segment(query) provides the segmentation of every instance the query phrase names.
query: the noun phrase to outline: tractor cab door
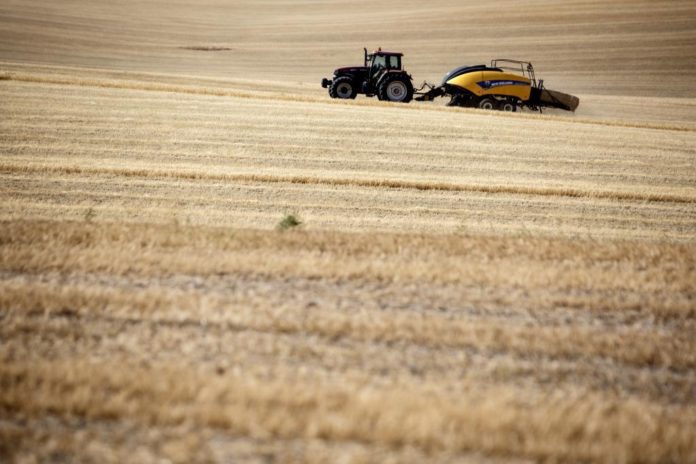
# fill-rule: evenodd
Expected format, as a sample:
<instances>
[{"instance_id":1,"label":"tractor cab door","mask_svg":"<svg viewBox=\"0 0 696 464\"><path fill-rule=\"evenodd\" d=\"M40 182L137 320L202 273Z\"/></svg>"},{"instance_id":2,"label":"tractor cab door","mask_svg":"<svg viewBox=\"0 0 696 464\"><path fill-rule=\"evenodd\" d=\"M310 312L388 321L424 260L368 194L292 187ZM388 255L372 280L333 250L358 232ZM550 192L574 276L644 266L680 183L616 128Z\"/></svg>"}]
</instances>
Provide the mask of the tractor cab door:
<instances>
[{"instance_id":1,"label":"tractor cab door","mask_svg":"<svg viewBox=\"0 0 696 464\"><path fill-rule=\"evenodd\" d=\"M375 54L373 56L369 74L369 80L373 83L380 74L388 65L387 61L387 57L383 55L379 55Z\"/></svg>"}]
</instances>

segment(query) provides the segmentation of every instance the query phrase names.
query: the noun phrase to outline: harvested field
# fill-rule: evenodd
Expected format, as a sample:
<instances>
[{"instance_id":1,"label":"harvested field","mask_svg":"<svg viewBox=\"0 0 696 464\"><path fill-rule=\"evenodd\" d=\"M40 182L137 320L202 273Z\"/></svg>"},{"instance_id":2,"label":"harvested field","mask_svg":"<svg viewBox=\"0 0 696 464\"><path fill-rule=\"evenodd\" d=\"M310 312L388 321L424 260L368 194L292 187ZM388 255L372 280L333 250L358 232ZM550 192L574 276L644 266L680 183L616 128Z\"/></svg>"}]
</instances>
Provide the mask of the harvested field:
<instances>
[{"instance_id":1,"label":"harvested field","mask_svg":"<svg viewBox=\"0 0 696 464\"><path fill-rule=\"evenodd\" d=\"M442 0L424 7L418 2L383 3L336 13L337 2L135 2L128 8L81 0L51 3L33 0L0 4L0 462L180 462L695 462L696 453L696 93L665 64L684 57L683 74L693 71L696 10L692 2L518 2L496 1L497 19L487 17L489 7ZM501 56L530 59L554 88L580 96L579 112L503 113L446 107L441 103L397 105L360 98L349 102L331 101L317 82L336 66L354 63L364 45L400 48L414 77L435 80L452 66ZM298 217L302 225L281 232L277 225L287 215ZM456 54L447 47L452 32L466 47ZM384 34L376 32L378 16L387 22ZM627 85L620 74L641 71Z\"/></svg>"}]
</instances>

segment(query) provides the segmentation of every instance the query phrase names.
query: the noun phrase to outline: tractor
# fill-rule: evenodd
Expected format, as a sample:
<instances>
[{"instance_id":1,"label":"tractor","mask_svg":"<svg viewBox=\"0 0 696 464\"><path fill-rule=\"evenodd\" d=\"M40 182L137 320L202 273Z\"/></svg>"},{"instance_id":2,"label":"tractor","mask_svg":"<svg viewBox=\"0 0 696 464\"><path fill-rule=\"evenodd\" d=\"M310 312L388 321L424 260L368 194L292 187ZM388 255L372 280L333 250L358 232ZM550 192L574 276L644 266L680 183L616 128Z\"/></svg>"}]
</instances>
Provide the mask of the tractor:
<instances>
[{"instance_id":1,"label":"tractor","mask_svg":"<svg viewBox=\"0 0 696 464\"><path fill-rule=\"evenodd\" d=\"M412 100L414 92L412 78L402 67L402 53L381 51L381 48L369 55L365 47L364 52L364 65L339 68L334 71L333 79L322 79L322 88L328 88L329 97L343 99L354 99L357 94L364 94L369 97L377 96L379 100L407 103Z\"/></svg>"}]
</instances>

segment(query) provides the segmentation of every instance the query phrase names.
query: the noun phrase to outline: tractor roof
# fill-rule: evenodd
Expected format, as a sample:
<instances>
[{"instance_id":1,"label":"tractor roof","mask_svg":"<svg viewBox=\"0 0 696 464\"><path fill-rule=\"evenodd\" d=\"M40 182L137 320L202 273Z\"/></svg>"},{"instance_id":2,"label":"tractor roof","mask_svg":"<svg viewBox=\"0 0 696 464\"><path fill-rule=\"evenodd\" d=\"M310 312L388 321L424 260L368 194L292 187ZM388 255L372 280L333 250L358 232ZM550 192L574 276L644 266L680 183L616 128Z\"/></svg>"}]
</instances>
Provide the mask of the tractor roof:
<instances>
[{"instance_id":1,"label":"tractor roof","mask_svg":"<svg viewBox=\"0 0 696 464\"><path fill-rule=\"evenodd\" d=\"M399 52L394 52L378 50L376 51L375 51L372 53L376 55L395 56L403 56L403 53Z\"/></svg>"}]
</instances>

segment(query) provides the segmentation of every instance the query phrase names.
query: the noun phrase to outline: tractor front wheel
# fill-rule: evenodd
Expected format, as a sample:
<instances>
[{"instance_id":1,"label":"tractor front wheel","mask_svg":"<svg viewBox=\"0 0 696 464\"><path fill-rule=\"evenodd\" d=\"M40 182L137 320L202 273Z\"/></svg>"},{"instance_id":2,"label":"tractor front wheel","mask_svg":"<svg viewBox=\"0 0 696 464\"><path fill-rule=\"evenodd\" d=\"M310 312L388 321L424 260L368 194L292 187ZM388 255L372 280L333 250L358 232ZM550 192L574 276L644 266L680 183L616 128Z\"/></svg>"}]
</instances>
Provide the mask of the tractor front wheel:
<instances>
[{"instance_id":1,"label":"tractor front wheel","mask_svg":"<svg viewBox=\"0 0 696 464\"><path fill-rule=\"evenodd\" d=\"M357 90L353 81L350 77L345 76L334 79L329 89L329 94L332 98L349 99L354 99L357 94Z\"/></svg>"},{"instance_id":2,"label":"tractor front wheel","mask_svg":"<svg viewBox=\"0 0 696 464\"><path fill-rule=\"evenodd\" d=\"M412 100L414 89L409 79L403 76L397 75L395 76L387 76L380 85L378 91L378 96L380 100L384 100L394 102L408 103Z\"/></svg>"}]
</instances>

